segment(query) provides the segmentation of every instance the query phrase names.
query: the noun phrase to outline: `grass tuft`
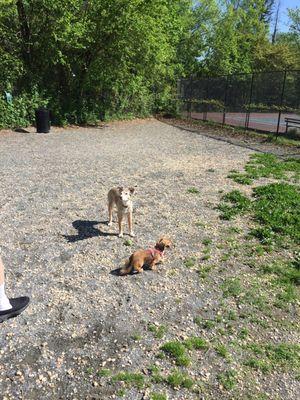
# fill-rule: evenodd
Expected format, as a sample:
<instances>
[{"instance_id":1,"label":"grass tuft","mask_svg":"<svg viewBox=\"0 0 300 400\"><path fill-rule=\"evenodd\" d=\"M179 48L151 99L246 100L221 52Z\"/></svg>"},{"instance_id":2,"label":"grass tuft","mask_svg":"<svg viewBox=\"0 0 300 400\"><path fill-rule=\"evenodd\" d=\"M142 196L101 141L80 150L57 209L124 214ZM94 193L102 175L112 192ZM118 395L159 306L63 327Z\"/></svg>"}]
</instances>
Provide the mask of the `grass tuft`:
<instances>
[{"instance_id":1,"label":"grass tuft","mask_svg":"<svg viewBox=\"0 0 300 400\"><path fill-rule=\"evenodd\" d=\"M164 352L175 359L176 365L181 366L187 366L189 365L191 361L186 352L186 348L181 342L177 341L172 341L165 343L161 348Z\"/></svg>"}]
</instances>

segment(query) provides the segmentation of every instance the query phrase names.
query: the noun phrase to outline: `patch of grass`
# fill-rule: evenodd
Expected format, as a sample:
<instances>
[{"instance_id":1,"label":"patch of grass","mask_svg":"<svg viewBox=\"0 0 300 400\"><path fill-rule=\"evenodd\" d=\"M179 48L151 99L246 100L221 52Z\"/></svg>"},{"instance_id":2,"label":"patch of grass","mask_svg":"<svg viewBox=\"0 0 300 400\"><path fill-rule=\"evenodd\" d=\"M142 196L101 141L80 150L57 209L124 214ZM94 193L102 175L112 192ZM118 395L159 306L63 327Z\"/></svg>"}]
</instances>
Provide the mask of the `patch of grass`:
<instances>
[{"instance_id":1,"label":"patch of grass","mask_svg":"<svg viewBox=\"0 0 300 400\"><path fill-rule=\"evenodd\" d=\"M222 255L220 260L223 262L229 261L228 260L231 256L231 254L230 253L226 253Z\"/></svg>"},{"instance_id":2,"label":"patch of grass","mask_svg":"<svg viewBox=\"0 0 300 400\"><path fill-rule=\"evenodd\" d=\"M232 227L227 228L227 232L230 234L236 234L241 233L241 229L237 227L232 226Z\"/></svg>"},{"instance_id":3,"label":"patch of grass","mask_svg":"<svg viewBox=\"0 0 300 400\"><path fill-rule=\"evenodd\" d=\"M235 181L236 183L249 185L252 184L253 180L245 173L241 173L237 171L231 171L227 176L227 178L229 178Z\"/></svg>"},{"instance_id":4,"label":"patch of grass","mask_svg":"<svg viewBox=\"0 0 300 400\"><path fill-rule=\"evenodd\" d=\"M284 239L296 244L300 242L300 191L299 187L285 183L273 183L266 185L257 187L253 191L254 200L252 201L240 192L235 190L223 196L223 202L218 207L221 212L221 218L229 220L239 214L243 214L247 212L251 215L258 226L251 230L251 234L260 240L262 244L271 245L275 243L282 244Z\"/></svg>"},{"instance_id":5,"label":"patch of grass","mask_svg":"<svg viewBox=\"0 0 300 400\"><path fill-rule=\"evenodd\" d=\"M238 190L233 190L222 197L223 203L219 204L218 208L221 212L221 218L227 220L231 219L237 215L246 213L251 207L251 201L248 197L244 195ZM230 202L233 205L229 205Z\"/></svg>"},{"instance_id":6,"label":"patch of grass","mask_svg":"<svg viewBox=\"0 0 300 400\"><path fill-rule=\"evenodd\" d=\"M194 319L194 323L198 325L198 326L202 326L203 321L202 317L198 316L197 315Z\"/></svg>"},{"instance_id":7,"label":"patch of grass","mask_svg":"<svg viewBox=\"0 0 300 400\"><path fill-rule=\"evenodd\" d=\"M243 340L247 338L249 334L249 330L247 328L243 328L239 331L238 336L239 338Z\"/></svg>"},{"instance_id":8,"label":"patch of grass","mask_svg":"<svg viewBox=\"0 0 300 400\"><path fill-rule=\"evenodd\" d=\"M208 329L208 330L213 328L215 325L216 324L214 320L206 319L204 320L202 320L202 326L204 329Z\"/></svg>"},{"instance_id":9,"label":"patch of grass","mask_svg":"<svg viewBox=\"0 0 300 400\"><path fill-rule=\"evenodd\" d=\"M296 186L284 183L276 183L254 188L254 194L255 200L253 204L253 211L255 220L259 223L260 226L252 231L252 234L258 238L263 243L268 243L273 241L280 242L283 237L287 238L296 243L300 243L300 190Z\"/></svg>"},{"instance_id":10,"label":"patch of grass","mask_svg":"<svg viewBox=\"0 0 300 400\"><path fill-rule=\"evenodd\" d=\"M296 302L299 297L298 293L293 285L285 285L281 292L276 294L276 299L274 303L274 306L278 308L284 309L288 309L289 305Z\"/></svg>"},{"instance_id":11,"label":"patch of grass","mask_svg":"<svg viewBox=\"0 0 300 400\"><path fill-rule=\"evenodd\" d=\"M94 368L93 367L89 367L86 369L86 373L90 375L94 373Z\"/></svg>"},{"instance_id":12,"label":"patch of grass","mask_svg":"<svg viewBox=\"0 0 300 400\"><path fill-rule=\"evenodd\" d=\"M151 393L150 396L150 400L167 400L167 396L165 394L159 393Z\"/></svg>"},{"instance_id":13,"label":"patch of grass","mask_svg":"<svg viewBox=\"0 0 300 400\"><path fill-rule=\"evenodd\" d=\"M205 266L201 266L198 271L199 275L202 279L206 279L209 273L213 268L213 266L212 265L209 265Z\"/></svg>"},{"instance_id":14,"label":"patch of grass","mask_svg":"<svg viewBox=\"0 0 300 400\"><path fill-rule=\"evenodd\" d=\"M148 368L151 374L151 381L154 383L162 383L164 381L164 377L160 374L161 371L159 367L155 365L153 365Z\"/></svg>"},{"instance_id":15,"label":"patch of grass","mask_svg":"<svg viewBox=\"0 0 300 400\"><path fill-rule=\"evenodd\" d=\"M243 184L251 184L254 179L258 179L262 177L278 179L288 179L288 178L297 180L299 178L300 170L300 161L296 159L280 160L273 154L258 154L250 155L250 159L246 165L244 174L235 170L230 171L228 177L234 180L235 182Z\"/></svg>"},{"instance_id":16,"label":"patch of grass","mask_svg":"<svg viewBox=\"0 0 300 400\"><path fill-rule=\"evenodd\" d=\"M126 390L125 389L121 389L117 391L116 394L118 397L124 397L126 393Z\"/></svg>"},{"instance_id":17,"label":"patch of grass","mask_svg":"<svg viewBox=\"0 0 300 400\"><path fill-rule=\"evenodd\" d=\"M149 324L148 329L148 330L152 332L155 338L160 339L162 339L167 331L167 327L164 325L157 326L153 324Z\"/></svg>"},{"instance_id":18,"label":"patch of grass","mask_svg":"<svg viewBox=\"0 0 300 400\"><path fill-rule=\"evenodd\" d=\"M208 246L212 243L212 239L208 238L206 238L202 240L202 244L206 246Z\"/></svg>"},{"instance_id":19,"label":"patch of grass","mask_svg":"<svg viewBox=\"0 0 300 400\"><path fill-rule=\"evenodd\" d=\"M296 344L283 343L275 345L271 344L266 345L265 349L267 357L274 363L278 365L287 365L292 368L295 367L299 367L300 363L300 345Z\"/></svg>"},{"instance_id":20,"label":"patch of grass","mask_svg":"<svg viewBox=\"0 0 300 400\"><path fill-rule=\"evenodd\" d=\"M227 359L229 357L229 353L225 345L221 344L219 344L214 347L214 348L217 354L221 356L222 357Z\"/></svg>"},{"instance_id":21,"label":"patch of grass","mask_svg":"<svg viewBox=\"0 0 300 400\"><path fill-rule=\"evenodd\" d=\"M260 266L260 271L264 274L269 274L275 276L274 282L280 285L288 285L292 284L297 286L300 285L300 257L295 256L293 260L285 261L279 261L264 265Z\"/></svg>"},{"instance_id":22,"label":"patch of grass","mask_svg":"<svg viewBox=\"0 0 300 400\"><path fill-rule=\"evenodd\" d=\"M237 381L236 378L236 372L232 370L228 370L223 373L220 373L217 377L218 380L226 390L232 390L235 386Z\"/></svg>"},{"instance_id":23,"label":"patch of grass","mask_svg":"<svg viewBox=\"0 0 300 400\"><path fill-rule=\"evenodd\" d=\"M184 261L184 265L188 268L191 268L195 266L196 262L196 258L194 257L188 257L190 258L186 258Z\"/></svg>"},{"instance_id":24,"label":"patch of grass","mask_svg":"<svg viewBox=\"0 0 300 400\"><path fill-rule=\"evenodd\" d=\"M233 296L231 297L236 297L240 294L242 290L241 283L239 278L229 278L225 280L221 286L221 288L223 292L224 297L228 297Z\"/></svg>"},{"instance_id":25,"label":"patch of grass","mask_svg":"<svg viewBox=\"0 0 300 400\"><path fill-rule=\"evenodd\" d=\"M249 322L253 323L254 324L258 325L265 329L267 329L269 326L268 322L260 318L254 316L250 316L249 318Z\"/></svg>"},{"instance_id":26,"label":"patch of grass","mask_svg":"<svg viewBox=\"0 0 300 400\"><path fill-rule=\"evenodd\" d=\"M187 189L187 192L193 194L199 194L200 193L198 189L194 187L191 187Z\"/></svg>"},{"instance_id":27,"label":"patch of grass","mask_svg":"<svg viewBox=\"0 0 300 400\"><path fill-rule=\"evenodd\" d=\"M204 261L206 261L210 259L211 258L210 254L207 254L203 255L201 259Z\"/></svg>"},{"instance_id":28,"label":"patch of grass","mask_svg":"<svg viewBox=\"0 0 300 400\"><path fill-rule=\"evenodd\" d=\"M233 321L233 320L237 320L238 316L237 318L237 313L235 311L231 310L229 310L226 316L227 319Z\"/></svg>"},{"instance_id":29,"label":"patch of grass","mask_svg":"<svg viewBox=\"0 0 300 400\"><path fill-rule=\"evenodd\" d=\"M300 345L298 344L285 343L275 344L261 344L253 343L246 346L246 348L252 351L256 356L256 358L250 358L251 362L247 361L250 366L254 368L265 368L274 369L280 367L285 367L291 370L299 368L300 364Z\"/></svg>"},{"instance_id":30,"label":"patch of grass","mask_svg":"<svg viewBox=\"0 0 300 400\"><path fill-rule=\"evenodd\" d=\"M250 156L250 161L246 164L245 169L247 175L253 179L257 179L261 177L269 177L277 179L286 179L291 176L297 177L300 172L300 160L296 159L281 160L272 154L263 154L259 153Z\"/></svg>"},{"instance_id":31,"label":"patch of grass","mask_svg":"<svg viewBox=\"0 0 300 400\"><path fill-rule=\"evenodd\" d=\"M191 361L186 352L186 348L181 342L177 341L172 341L165 343L161 348L164 352L175 359L176 365L181 366L187 366L189 365Z\"/></svg>"},{"instance_id":32,"label":"patch of grass","mask_svg":"<svg viewBox=\"0 0 300 400\"><path fill-rule=\"evenodd\" d=\"M111 371L108 369L102 368L104 369L99 369L101 370L97 371L97 375L100 377L106 377L111 375Z\"/></svg>"},{"instance_id":33,"label":"patch of grass","mask_svg":"<svg viewBox=\"0 0 300 400\"><path fill-rule=\"evenodd\" d=\"M184 342L184 346L188 348L190 350L194 349L198 350L203 349L207 349L208 347L208 343L203 339L199 337L193 337L186 339Z\"/></svg>"},{"instance_id":34,"label":"patch of grass","mask_svg":"<svg viewBox=\"0 0 300 400\"><path fill-rule=\"evenodd\" d=\"M125 372L120 372L112 377L111 380L113 382L123 382L127 385L136 387L140 389L144 386L145 383L143 375L139 373Z\"/></svg>"},{"instance_id":35,"label":"patch of grass","mask_svg":"<svg viewBox=\"0 0 300 400\"><path fill-rule=\"evenodd\" d=\"M250 358L244 362L244 365L254 369L256 370L260 370L264 373L266 373L270 371L271 369L270 364L265 361L266 360L261 360L254 358Z\"/></svg>"},{"instance_id":36,"label":"patch of grass","mask_svg":"<svg viewBox=\"0 0 300 400\"><path fill-rule=\"evenodd\" d=\"M174 370L167 378L167 383L174 388L182 387L185 388L190 389L193 387L194 383L193 379L191 379L188 375L181 372L177 370Z\"/></svg>"},{"instance_id":37,"label":"patch of grass","mask_svg":"<svg viewBox=\"0 0 300 400\"><path fill-rule=\"evenodd\" d=\"M134 341L138 341L142 339L142 335L140 333L136 332L137 333L133 333L131 336L131 337Z\"/></svg>"},{"instance_id":38,"label":"patch of grass","mask_svg":"<svg viewBox=\"0 0 300 400\"><path fill-rule=\"evenodd\" d=\"M259 284L254 284L248 291L247 289L241 299L241 303L248 304L249 304L255 307L259 310L265 313L267 313L270 308L269 299L268 293L262 290L262 289Z\"/></svg>"},{"instance_id":39,"label":"patch of grass","mask_svg":"<svg viewBox=\"0 0 300 400\"><path fill-rule=\"evenodd\" d=\"M126 246L133 246L133 244L134 244L132 240L128 239L127 239L125 240L124 240L123 244Z\"/></svg>"}]
</instances>

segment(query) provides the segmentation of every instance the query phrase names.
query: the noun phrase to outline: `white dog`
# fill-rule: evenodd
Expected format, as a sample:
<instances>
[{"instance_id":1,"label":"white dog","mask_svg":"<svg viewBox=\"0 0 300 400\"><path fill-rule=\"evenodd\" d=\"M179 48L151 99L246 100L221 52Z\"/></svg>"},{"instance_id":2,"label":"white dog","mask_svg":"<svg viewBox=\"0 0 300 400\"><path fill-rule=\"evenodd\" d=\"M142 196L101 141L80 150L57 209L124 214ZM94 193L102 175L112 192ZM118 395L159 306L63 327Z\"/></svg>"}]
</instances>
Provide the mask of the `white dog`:
<instances>
[{"instance_id":1,"label":"white dog","mask_svg":"<svg viewBox=\"0 0 300 400\"><path fill-rule=\"evenodd\" d=\"M108 193L108 206L109 220L108 225L112 226L113 207L116 206L117 210L119 230L119 237L123 237L123 219L125 215L127 215L129 228L129 232L130 236L134 237L132 216L133 210L132 196L135 190L134 188L127 188L120 187L116 188L112 188Z\"/></svg>"}]
</instances>

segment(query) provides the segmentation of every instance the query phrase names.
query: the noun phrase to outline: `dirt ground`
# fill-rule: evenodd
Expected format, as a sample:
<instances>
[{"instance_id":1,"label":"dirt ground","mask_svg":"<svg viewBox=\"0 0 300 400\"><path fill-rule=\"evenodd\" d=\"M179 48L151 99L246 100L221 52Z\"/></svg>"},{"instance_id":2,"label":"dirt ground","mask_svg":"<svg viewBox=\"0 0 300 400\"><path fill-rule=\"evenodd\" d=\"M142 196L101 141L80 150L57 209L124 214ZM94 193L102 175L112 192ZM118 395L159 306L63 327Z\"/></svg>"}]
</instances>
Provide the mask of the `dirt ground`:
<instances>
[{"instance_id":1,"label":"dirt ground","mask_svg":"<svg viewBox=\"0 0 300 400\"><path fill-rule=\"evenodd\" d=\"M202 280L183 263L190 256L201 257L203 253L202 241L209 236L215 244L230 222L220 220L216 207L222 193L237 188L237 184L226 178L229 170L242 168L254 150L205 136L152 119L132 122L109 124L101 128L83 128L53 129L50 134L22 133L3 131L0 135L0 249L6 267L6 285L8 296L29 295L32 303L21 316L0 325L0 399L104 399L123 398L133 400L149 398L151 392L166 392L170 399L230 399L236 397L221 386L215 377L226 368L226 361L220 358L211 350L195 354L192 376L204 384L202 395L183 388L177 389L157 383L141 388L113 383L98 373L103 367L115 374L121 371L139 372L147 378L149 365L159 365L166 373L174 367L169 359L157 359L160 346L168 340L183 339L195 335L211 339L194 321L196 314L215 315L222 300L220 285L222 279L217 272L209 281ZM106 197L108 190L115 185L136 186L134 219L136 237L130 246L127 235L122 239L117 237L117 223L109 229ZM112 274L135 249L152 246L162 234L171 237L176 247L166 253L166 259L157 272L147 271L141 274L122 277ZM247 393L258 391L267 393L273 399L296 399L299 385L286 374L275 371L271 378L256 374L248 387L245 379L237 385L239 398L249 398ZM156 337L148 325L167 328L163 338ZM233 260L227 262L226 267L248 272ZM198 188L198 195L189 194L189 188Z\"/></svg>"}]
</instances>

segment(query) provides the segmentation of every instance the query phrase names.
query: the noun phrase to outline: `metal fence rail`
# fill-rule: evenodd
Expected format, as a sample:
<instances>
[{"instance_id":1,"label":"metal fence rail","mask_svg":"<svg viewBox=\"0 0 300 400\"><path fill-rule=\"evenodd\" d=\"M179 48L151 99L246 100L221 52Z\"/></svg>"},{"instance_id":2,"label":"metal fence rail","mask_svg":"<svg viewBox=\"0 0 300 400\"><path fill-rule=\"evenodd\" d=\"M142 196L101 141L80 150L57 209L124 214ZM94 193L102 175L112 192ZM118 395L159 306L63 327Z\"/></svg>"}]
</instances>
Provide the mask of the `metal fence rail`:
<instances>
[{"instance_id":1,"label":"metal fence rail","mask_svg":"<svg viewBox=\"0 0 300 400\"><path fill-rule=\"evenodd\" d=\"M260 131L271 132L278 134L286 131L285 117L300 118L300 70L296 71L281 71L259 72L248 74L240 74L212 77L205 77L197 79L181 79L178 83L178 96L181 106L181 112L190 118L208 121Z\"/></svg>"}]
</instances>

